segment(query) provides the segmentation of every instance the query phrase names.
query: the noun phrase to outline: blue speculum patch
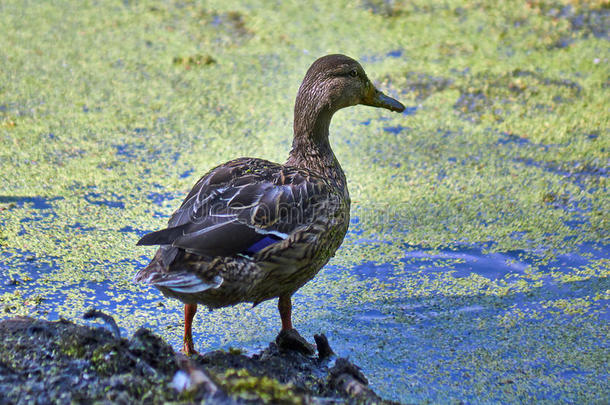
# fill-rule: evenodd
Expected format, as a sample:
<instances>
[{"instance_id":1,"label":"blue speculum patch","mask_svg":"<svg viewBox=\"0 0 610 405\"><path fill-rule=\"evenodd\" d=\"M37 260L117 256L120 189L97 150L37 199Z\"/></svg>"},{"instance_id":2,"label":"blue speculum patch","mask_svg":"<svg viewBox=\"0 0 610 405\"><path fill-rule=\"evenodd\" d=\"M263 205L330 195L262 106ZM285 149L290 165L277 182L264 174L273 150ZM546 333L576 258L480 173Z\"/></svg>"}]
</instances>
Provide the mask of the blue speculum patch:
<instances>
[{"instance_id":1,"label":"blue speculum patch","mask_svg":"<svg viewBox=\"0 0 610 405\"><path fill-rule=\"evenodd\" d=\"M322 54L341 52L358 58L376 87L409 106L402 115L361 106L337 112L331 126L331 144L347 175L352 201L350 229L341 249L323 270L294 296L294 323L304 337L326 332L334 351L360 365L376 391L386 398L407 402L521 403L602 403L610 396L608 371L610 275L608 170L610 145L607 8L600 2L447 1L441 5L422 0L406 2L320 2L308 11L299 2L283 1L270 10L264 1L230 2L80 4L76 15L70 3L37 5L16 1L2 2L0 48L7 51L0 79L0 317L27 316L78 319L92 305L114 316L125 335L147 326L179 349L182 343L182 311L180 302L164 298L155 288L133 284L131 277L151 260L156 248L134 246L145 233L161 229L201 174L230 159L248 155L283 162L290 148L294 95L308 66ZM281 325L274 301L251 308L248 304L196 315L193 333L198 350L238 347L254 353L273 340ZM250 249L263 249L270 239Z\"/></svg>"},{"instance_id":2,"label":"blue speculum patch","mask_svg":"<svg viewBox=\"0 0 610 405\"><path fill-rule=\"evenodd\" d=\"M259 251L272 244L276 243L282 239L278 237L272 235L270 236L266 236L262 238L258 241L249 247L248 248L245 253L249 254L253 254Z\"/></svg>"}]
</instances>

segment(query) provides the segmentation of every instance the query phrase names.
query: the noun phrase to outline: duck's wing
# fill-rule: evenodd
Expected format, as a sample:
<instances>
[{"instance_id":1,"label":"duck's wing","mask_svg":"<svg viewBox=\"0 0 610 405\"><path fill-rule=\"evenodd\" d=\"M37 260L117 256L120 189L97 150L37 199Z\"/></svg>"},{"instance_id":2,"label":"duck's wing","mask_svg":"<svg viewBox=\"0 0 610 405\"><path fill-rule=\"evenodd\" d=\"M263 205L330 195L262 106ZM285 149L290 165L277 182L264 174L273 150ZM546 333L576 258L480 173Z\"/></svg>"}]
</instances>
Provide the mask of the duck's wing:
<instances>
[{"instance_id":1,"label":"duck's wing","mask_svg":"<svg viewBox=\"0 0 610 405\"><path fill-rule=\"evenodd\" d=\"M285 239L292 233L312 222L316 205L333 198L333 190L325 180L304 170L283 166L263 160L246 158L231 161L212 170L197 182L178 210L170 218L168 228L145 235L137 245L170 245L194 254L208 257L231 256L238 254L251 255L270 245Z\"/></svg>"}]
</instances>

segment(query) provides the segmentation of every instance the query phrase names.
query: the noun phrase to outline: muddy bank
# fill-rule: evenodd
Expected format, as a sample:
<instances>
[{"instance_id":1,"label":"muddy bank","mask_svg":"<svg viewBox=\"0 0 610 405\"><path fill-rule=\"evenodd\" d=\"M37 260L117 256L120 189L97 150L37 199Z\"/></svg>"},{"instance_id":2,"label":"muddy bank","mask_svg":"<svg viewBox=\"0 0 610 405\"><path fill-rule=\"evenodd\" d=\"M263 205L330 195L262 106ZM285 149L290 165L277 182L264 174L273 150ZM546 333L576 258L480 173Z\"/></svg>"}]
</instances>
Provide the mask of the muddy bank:
<instances>
[{"instance_id":1,"label":"muddy bank","mask_svg":"<svg viewBox=\"0 0 610 405\"><path fill-rule=\"evenodd\" d=\"M280 351L274 342L262 352L249 357L236 350L211 352L189 358L177 353L163 340L147 329L140 329L127 340L106 329L79 325L67 320L53 322L25 317L17 317L0 321L0 404L91 403L95 401L124 404L141 403L196 403L204 401L226 404L288 403L293 404L328 403L391 403L381 399L370 389L366 378L355 365L342 358L335 359L325 337L316 335L318 353L314 356L307 356L295 351Z\"/></svg>"}]
</instances>

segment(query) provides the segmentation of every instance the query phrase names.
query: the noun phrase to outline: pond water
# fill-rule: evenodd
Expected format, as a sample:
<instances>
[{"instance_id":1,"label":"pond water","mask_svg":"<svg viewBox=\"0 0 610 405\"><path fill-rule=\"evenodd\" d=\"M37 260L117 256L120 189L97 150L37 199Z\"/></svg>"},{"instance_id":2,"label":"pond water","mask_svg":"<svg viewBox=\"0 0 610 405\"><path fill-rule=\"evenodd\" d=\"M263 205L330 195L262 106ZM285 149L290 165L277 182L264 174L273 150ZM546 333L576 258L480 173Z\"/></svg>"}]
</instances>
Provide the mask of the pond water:
<instances>
[{"instance_id":1,"label":"pond water","mask_svg":"<svg viewBox=\"0 0 610 405\"><path fill-rule=\"evenodd\" d=\"M525 388L530 400L578 399L573 386L589 387L592 379L599 381L599 390L604 391L607 372L603 363L591 362L592 357L604 358L607 354L608 298L610 283L607 277L610 248L605 243L584 243L574 252L558 254L541 265L524 251L490 252L491 243L436 248L403 245L401 258L395 264L366 261L347 269L331 264L294 297L295 323L302 334L311 340L314 333L326 333L336 354L348 357L363 368L373 387L384 397L406 402L445 401L502 401ZM128 336L138 327L148 327L168 338L179 351L182 325L180 304L163 298L155 289L132 286L129 280L110 276L91 280L49 282L64 270L56 258L36 256L34 252L13 249L1 253L0 272L5 317L14 314L27 314L52 319L80 317L86 308L95 307L115 316L123 334ZM196 318L194 337L199 350L239 348L251 353L259 352L274 338L280 324L273 301L252 309L245 305L213 312L200 311ZM15 208L30 204L34 215L23 221L25 235L28 222L55 217L54 199L28 197L4 199L15 204ZM110 274L116 266L138 269L147 264L149 256L142 255L113 262L91 262L97 273ZM380 241L361 238L362 233L355 230L348 233L347 242L355 249L369 249ZM85 199L90 204L101 204L120 210L123 206L98 199ZM96 229L76 222L71 228L83 235ZM118 231L139 236L145 232L128 226ZM158 205L164 200L156 195L151 197Z\"/></svg>"},{"instance_id":2,"label":"pond water","mask_svg":"<svg viewBox=\"0 0 610 405\"><path fill-rule=\"evenodd\" d=\"M350 230L340 250L327 266L294 296L294 324L309 341L315 333L326 333L335 352L361 366L374 389L386 398L408 403L602 403L610 397L609 358L610 242L608 179L610 136L608 65L608 11L601 4L573 2L411 1L318 2L308 11L299 2L285 1L271 9L261 1L192 2L80 4L76 15L70 3L31 5L13 0L0 4L0 49L8 49L0 76L0 319L21 315L79 320L91 306L113 315L125 336L147 326L179 349L182 343L182 306L163 297L156 289L132 284L132 276L150 260L155 248L134 246L141 235L161 228L201 174L220 163L243 155L283 162L289 150L294 96L307 67L320 55L341 51L360 60L375 85L408 107L402 115L359 106L336 113L331 126L331 145L346 172L353 203ZM247 305L196 314L194 326L195 346L202 351L234 347L257 353L276 337L280 324L274 301L251 308Z\"/></svg>"}]
</instances>

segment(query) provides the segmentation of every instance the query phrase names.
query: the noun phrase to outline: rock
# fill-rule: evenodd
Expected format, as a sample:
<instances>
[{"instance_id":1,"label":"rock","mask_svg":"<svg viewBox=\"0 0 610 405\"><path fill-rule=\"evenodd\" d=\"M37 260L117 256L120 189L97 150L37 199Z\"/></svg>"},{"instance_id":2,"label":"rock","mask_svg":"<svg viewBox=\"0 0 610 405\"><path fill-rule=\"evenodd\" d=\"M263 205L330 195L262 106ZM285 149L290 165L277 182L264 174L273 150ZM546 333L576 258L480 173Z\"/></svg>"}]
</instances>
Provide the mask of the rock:
<instances>
[{"instance_id":1,"label":"rock","mask_svg":"<svg viewBox=\"0 0 610 405\"><path fill-rule=\"evenodd\" d=\"M0 404L59 403L90 403L95 402L128 404L185 403L207 401L220 404L248 404L271 403L304 404L327 402L332 403L390 403L381 399L369 388L366 378L358 368L346 359L337 359L331 369L332 351L325 336L320 334L315 337L319 355L313 357L313 351L303 354L299 346L294 351L271 342L267 349L250 357L235 351L216 351L188 358L174 351L163 339L146 329L139 329L131 339L121 338L106 329L79 325L66 320L53 322L24 317L0 320Z\"/></svg>"}]
</instances>

